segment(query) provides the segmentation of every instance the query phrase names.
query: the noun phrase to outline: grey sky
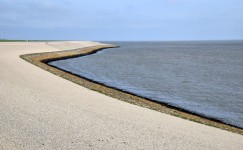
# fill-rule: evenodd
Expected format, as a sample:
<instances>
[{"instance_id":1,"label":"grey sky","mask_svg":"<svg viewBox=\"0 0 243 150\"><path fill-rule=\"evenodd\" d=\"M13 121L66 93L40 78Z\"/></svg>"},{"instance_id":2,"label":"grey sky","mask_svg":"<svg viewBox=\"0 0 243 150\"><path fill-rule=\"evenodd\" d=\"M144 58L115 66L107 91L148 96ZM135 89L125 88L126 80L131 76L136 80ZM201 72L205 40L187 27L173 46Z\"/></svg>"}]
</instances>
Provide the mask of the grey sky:
<instances>
[{"instance_id":1,"label":"grey sky","mask_svg":"<svg viewBox=\"0 0 243 150\"><path fill-rule=\"evenodd\" d=\"M89 0L85 1L73 0L72 1L64 0L0 0L0 32L3 33L5 38L18 39L44 39L77 40L199 40L222 39L243 39L243 0L152 0Z\"/></svg>"}]
</instances>

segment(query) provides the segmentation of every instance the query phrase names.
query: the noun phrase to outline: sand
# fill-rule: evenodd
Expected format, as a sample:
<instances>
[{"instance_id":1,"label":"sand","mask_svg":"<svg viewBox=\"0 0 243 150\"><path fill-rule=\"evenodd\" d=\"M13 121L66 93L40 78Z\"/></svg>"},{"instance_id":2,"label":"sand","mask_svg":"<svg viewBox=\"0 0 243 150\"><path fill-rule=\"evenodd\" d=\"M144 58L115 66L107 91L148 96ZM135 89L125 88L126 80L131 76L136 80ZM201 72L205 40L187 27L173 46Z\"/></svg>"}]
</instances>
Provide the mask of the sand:
<instances>
[{"instance_id":1,"label":"sand","mask_svg":"<svg viewBox=\"0 0 243 150\"><path fill-rule=\"evenodd\" d=\"M0 43L0 149L243 149L243 136L238 134L186 120L145 108L134 105L103 95L99 93L85 88L52 74L25 61L18 56L30 53L50 52L63 50L80 48L89 46L100 45L100 43L94 42L74 42L38 42L28 43L24 42L4 43Z\"/></svg>"}]
</instances>

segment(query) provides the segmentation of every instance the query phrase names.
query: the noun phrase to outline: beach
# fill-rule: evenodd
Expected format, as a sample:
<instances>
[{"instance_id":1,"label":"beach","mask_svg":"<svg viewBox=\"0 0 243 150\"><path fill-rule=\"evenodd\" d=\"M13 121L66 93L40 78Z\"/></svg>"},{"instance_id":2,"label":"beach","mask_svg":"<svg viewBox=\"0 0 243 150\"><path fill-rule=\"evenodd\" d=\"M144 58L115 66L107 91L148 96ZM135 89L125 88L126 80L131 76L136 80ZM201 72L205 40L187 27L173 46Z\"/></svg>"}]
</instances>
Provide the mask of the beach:
<instances>
[{"instance_id":1,"label":"beach","mask_svg":"<svg viewBox=\"0 0 243 150\"><path fill-rule=\"evenodd\" d=\"M0 149L103 149L204 149L243 149L243 136L239 134L234 133L186 120L149 109L130 104L85 88L48 72L20 58L20 55L47 52L52 52L76 49L94 46L105 46L102 43L85 41L83 42L71 41L69 42L4 42L0 43L0 80L0 116L1 120L0 125Z\"/></svg>"}]
</instances>

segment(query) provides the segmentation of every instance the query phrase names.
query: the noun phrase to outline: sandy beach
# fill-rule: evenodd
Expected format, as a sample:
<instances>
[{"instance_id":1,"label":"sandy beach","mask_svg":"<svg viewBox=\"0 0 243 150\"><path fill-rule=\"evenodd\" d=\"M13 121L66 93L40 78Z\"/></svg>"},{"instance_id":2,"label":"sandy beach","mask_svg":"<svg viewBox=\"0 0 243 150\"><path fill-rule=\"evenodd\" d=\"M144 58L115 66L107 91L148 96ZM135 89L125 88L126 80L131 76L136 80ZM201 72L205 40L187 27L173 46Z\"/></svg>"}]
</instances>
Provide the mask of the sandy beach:
<instances>
[{"instance_id":1,"label":"sandy beach","mask_svg":"<svg viewBox=\"0 0 243 150\"><path fill-rule=\"evenodd\" d=\"M172 116L149 109L130 104L107 96L85 88L48 72L23 60L19 56L25 54L60 51L87 47L91 46L104 45L100 43L85 41L83 42L71 41L69 42L1 42L0 47L0 121L0 149L236 149L243 149L243 136L238 134Z\"/></svg>"}]
</instances>

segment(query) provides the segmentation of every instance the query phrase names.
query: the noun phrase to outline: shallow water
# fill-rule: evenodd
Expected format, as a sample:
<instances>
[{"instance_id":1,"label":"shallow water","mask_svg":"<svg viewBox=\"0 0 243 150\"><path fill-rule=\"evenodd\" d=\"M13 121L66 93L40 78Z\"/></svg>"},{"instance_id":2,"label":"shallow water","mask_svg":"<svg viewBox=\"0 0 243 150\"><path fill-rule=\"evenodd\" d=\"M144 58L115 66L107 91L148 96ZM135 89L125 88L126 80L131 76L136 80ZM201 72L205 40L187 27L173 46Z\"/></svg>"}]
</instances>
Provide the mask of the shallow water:
<instances>
[{"instance_id":1,"label":"shallow water","mask_svg":"<svg viewBox=\"0 0 243 150\"><path fill-rule=\"evenodd\" d=\"M107 49L92 55L51 62L49 64L68 71L105 84L114 87L145 97L190 111L201 115L220 120L226 123L243 128L243 41L209 41L191 42L108 42L122 47L119 48Z\"/></svg>"}]
</instances>

